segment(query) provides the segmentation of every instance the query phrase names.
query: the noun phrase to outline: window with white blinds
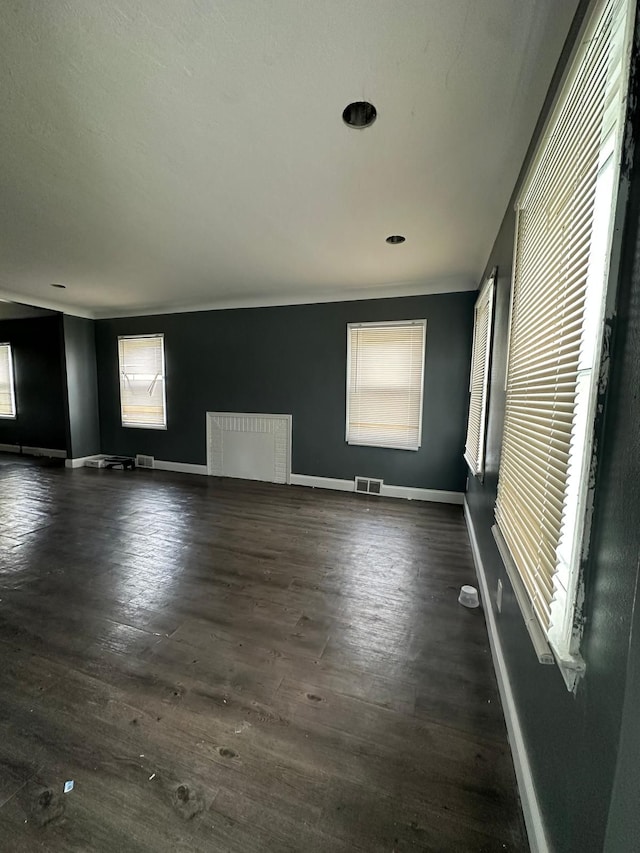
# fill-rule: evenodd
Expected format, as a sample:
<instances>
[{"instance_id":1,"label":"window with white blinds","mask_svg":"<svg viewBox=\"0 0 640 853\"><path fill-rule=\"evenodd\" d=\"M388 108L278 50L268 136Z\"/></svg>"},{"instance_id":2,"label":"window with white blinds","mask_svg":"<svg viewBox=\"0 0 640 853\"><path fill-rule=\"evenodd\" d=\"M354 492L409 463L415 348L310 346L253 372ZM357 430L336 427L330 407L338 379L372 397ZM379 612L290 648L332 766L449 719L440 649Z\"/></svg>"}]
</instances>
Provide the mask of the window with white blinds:
<instances>
[{"instance_id":1,"label":"window with white blinds","mask_svg":"<svg viewBox=\"0 0 640 853\"><path fill-rule=\"evenodd\" d=\"M494 274L485 283L481 290L474 309L474 324L472 358L470 381L470 395L468 421L464 456L473 475L481 475L484 470L484 454L489 375L494 289Z\"/></svg>"},{"instance_id":2,"label":"window with white blinds","mask_svg":"<svg viewBox=\"0 0 640 853\"><path fill-rule=\"evenodd\" d=\"M384 323L349 324L347 331L347 391L346 442L353 444L412 450L418 450L421 443L426 323L425 319Z\"/></svg>"},{"instance_id":3,"label":"window with white blinds","mask_svg":"<svg viewBox=\"0 0 640 853\"><path fill-rule=\"evenodd\" d=\"M162 429L166 428L164 341L163 335L145 335L137 336L119 337L118 343L120 378L121 416L123 426Z\"/></svg>"},{"instance_id":4,"label":"window with white blinds","mask_svg":"<svg viewBox=\"0 0 640 853\"><path fill-rule=\"evenodd\" d=\"M629 63L632 8L631 0L600 0L585 29L572 67L548 124L519 198L506 387L506 411L496 510L497 527L527 594L536 617L559 663L581 670L576 600L585 528L585 517L615 204L616 200Z\"/></svg>"},{"instance_id":5,"label":"window with white blinds","mask_svg":"<svg viewBox=\"0 0 640 853\"><path fill-rule=\"evenodd\" d=\"M0 418L16 418L16 413L14 381L12 355L11 346L7 342L0 345Z\"/></svg>"}]
</instances>

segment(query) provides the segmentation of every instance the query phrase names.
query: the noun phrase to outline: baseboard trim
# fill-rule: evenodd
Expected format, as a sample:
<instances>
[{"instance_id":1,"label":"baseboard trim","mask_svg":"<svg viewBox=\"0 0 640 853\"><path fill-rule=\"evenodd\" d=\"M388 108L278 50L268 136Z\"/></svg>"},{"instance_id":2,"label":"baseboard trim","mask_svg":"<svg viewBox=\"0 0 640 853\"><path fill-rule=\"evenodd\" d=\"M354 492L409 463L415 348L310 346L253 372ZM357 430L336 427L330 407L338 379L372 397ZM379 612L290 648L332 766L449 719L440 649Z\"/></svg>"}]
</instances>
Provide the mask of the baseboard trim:
<instances>
[{"instance_id":1,"label":"baseboard trim","mask_svg":"<svg viewBox=\"0 0 640 853\"><path fill-rule=\"evenodd\" d=\"M465 497L464 502L464 512L484 610L494 667L503 708L507 730L531 853L550 853L538 799L515 701L511 687L503 651L497 628L493 606L473 524L467 502Z\"/></svg>"},{"instance_id":2,"label":"baseboard trim","mask_svg":"<svg viewBox=\"0 0 640 853\"><path fill-rule=\"evenodd\" d=\"M0 444L0 452L20 453L20 446L11 444Z\"/></svg>"},{"instance_id":3,"label":"baseboard trim","mask_svg":"<svg viewBox=\"0 0 640 853\"><path fill-rule=\"evenodd\" d=\"M463 504L463 494L458 492L435 490L383 484L381 492L381 496L406 499L454 504ZM355 488L354 480L321 477L312 475L296 474L292 473L290 480L291 485L296 485L348 492L354 492Z\"/></svg>"},{"instance_id":4,"label":"baseboard trim","mask_svg":"<svg viewBox=\"0 0 640 853\"><path fill-rule=\"evenodd\" d=\"M207 465L205 465L158 460L154 460L154 469L166 471L204 475L208 475Z\"/></svg>"},{"instance_id":5,"label":"baseboard trim","mask_svg":"<svg viewBox=\"0 0 640 853\"><path fill-rule=\"evenodd\" d=\"M290 476L290 484L315 488L321 488L339 491L353 492L355 488L355 481L335 478L327 478L310 475L298 474L292 473Z\"/></svg>"},{"instance_id":6,"label":"baseboard trim","mask_svg":"<svg viewBox=\"0 0 640 853\"><path fill-rule=\"evenodd\" d=\"M381 496L462 505L464 496L461 492L423 489L408 487L383 484ZM353 480L320 477L311 475L297 474L291 473L289 484L347 492L354 492L355 484ZM175 462L155 459L154 469L158 470L201 475L208 475L207 465ZM96 457L85 457L77 461L78 465L68 463L77 460L67 460L68 467L81 467L86 459Z\"/></svg>"},{"instance_id":7,"label":"baseboard trim","mask_svg":"<svg viewBox=\"0 0 640 853\"><path fill-rule=\"evenodd\" d=\"M67 453L65 450L44 448L38 447L22 446L21 451L23 454L37 456L42 456L67 459Z\"/></svg>"},{"instance_id":8,"label":"baseboard trim","mask_svg":"<svg viewBox=\"0 0 640 853\"><path fill-rule=\"evenodd\" d=\"M464 497L463 493L443 490L424 489L418 488L383 484L381 492L383 496L423 501L462 505Z\"/></svg>"},{"instance_id":9,"label":"baseboard trim","mask_svg":"<svg viewBox=\"0 0 640 853\"><path fill-rule=\"evenodd\" d=\"M94 454L86 456L73 458L67 458L65 461L65 467L73 469L84 467L85 463L89 460L101 458L102 454Z\"/></svg>"}]
</instances>

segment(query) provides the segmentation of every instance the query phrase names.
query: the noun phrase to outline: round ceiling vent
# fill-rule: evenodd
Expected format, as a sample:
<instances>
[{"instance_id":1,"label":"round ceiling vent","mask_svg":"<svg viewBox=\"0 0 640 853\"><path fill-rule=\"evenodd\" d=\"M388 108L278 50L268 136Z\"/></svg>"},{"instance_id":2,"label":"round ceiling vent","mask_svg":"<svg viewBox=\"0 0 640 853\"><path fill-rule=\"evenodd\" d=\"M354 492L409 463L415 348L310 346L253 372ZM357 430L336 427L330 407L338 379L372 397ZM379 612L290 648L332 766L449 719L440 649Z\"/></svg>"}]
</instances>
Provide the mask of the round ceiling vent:
<instances>
[{"instance_id":1,"label":"round ceiling vent","mask_svg":"<svg viewBox=\"0 0 640 853\"><path fill-rule=\"evenodd\" d=\"M363 101L358 101L349 104L343 111L342 116L345 123L350 127L358 129L365 128L371 126L377 117L377 113L376 109L371 103Z\"/></svg>"},{"instance_id":2,"label":"round ceiling vent","mask_svg":"<svg viewBox=\"0 0 640 853\"><path fill-rule=\"evenodd\" d=\"M406 239L403 235L392 235L386 238L386 242L393 245L398 244L404 243Z\"/></svg>"}]
</instances>

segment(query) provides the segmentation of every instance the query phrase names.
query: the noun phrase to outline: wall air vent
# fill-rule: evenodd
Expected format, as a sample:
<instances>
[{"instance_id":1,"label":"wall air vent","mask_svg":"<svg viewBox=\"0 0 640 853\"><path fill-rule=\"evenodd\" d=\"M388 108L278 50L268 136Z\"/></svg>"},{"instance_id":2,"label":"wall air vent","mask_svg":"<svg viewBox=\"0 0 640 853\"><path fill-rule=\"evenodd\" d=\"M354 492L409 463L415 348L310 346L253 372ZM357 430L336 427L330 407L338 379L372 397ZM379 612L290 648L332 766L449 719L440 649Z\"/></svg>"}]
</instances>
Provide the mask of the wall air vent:
<instances>
[{"instance_id":1,"label":"wall air vent","mask_svg":"<svg viewBox=\"0 0 640 853\"><path fill-rule=\"evenodd\" d=\"M142 468L153 469L154 467L154 457L147 455L137 454L135 458L136 467Z\"/></svg>"},{"instance_id":2,"label":"wall air vent","mask_svg":"<svg viewBox=\"0 0 640 853\"><path fill-rule=\"evenodd\" d=\"M358 476L355 477L355 486L354 491L358 493L381 495L381 488L383 484L383 480Z\"/></svg>"}]
</instances>

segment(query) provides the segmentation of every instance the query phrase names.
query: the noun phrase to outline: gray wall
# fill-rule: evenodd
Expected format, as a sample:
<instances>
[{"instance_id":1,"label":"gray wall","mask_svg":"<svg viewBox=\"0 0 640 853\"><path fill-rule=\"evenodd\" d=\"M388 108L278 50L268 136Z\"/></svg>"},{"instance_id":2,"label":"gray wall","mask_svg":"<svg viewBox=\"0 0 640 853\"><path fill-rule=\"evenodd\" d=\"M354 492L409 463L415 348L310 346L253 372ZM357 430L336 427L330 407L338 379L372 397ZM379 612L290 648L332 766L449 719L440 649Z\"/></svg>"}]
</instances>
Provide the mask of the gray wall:
<instances>
[{"instance_id":1,"label":"gray wall","mask_svg":"<svg viewBox=\"0 0 640 853\"><path fill-rule=\"evenodd\" d=\"M100 441L98 405L97 375L95 345L94 321L77 317L65 315L63 320L67 400L67 448L69 456L76 458L100 453Z\"/></svg>"},{"instance_id":2,"label":"gray wall","mask_svg":"<svg viewBox=\"0 0 640 853\"><path fill-rule=\"evenodd\" d=\"M640 346L638 338L640 255L638 208L640 181L635 173L632 188L633 203L627 219L617 321L613 339L612 370L600 448L591 556L586 572L586 625L582 649L587 669L575 696L568 692L557 668L538 664L490 530L493 520L504 413L504 378L515 215L510 204L487 265L487 274L494 265L499 266L489 412L485 483L471 479L467 499L490 592L501 578L505 592L501 614L496 613L497 625L552 850L564 853L603 850L609 808L616 817L610 828L610 851L640 850L637 834L639 793L637 761L618 770L619 779L612 797L625 695L633 600L640 549L639 500ZM634 707L626 730L638 749L638 685L636 672ZM620 796L627 797L626 809L617 803ZM566 50L558 74L566 61ZM634 667L640 662L636 651Z\"/></svg>"},{"instance_id":3,"label":"gray wall","mask_svg":"<svg viewBox=\"0 0 640 853\"><path fill-rule=\"evenodd\" d=\"M281 307L199 312L96 321L102 451L122 454L147 453L163 460L202 464L206 463L205 411L234 411L288 413L293 414L292 470L296 473L350 479L357 474L379 477L391 484L445 490L463 491L466 475L462 459L466 417L474 293L460 293L416 297ZM345 442L346 326L349 322L427 318L427 334L422 448L418 452L348 446ZM168 429L164 431L123 428L120 423L117 354L117 335L164 332L166 357Z\"/></svg>"},{"instance_id":4,"label":"gray wall","mask_svg":"<svg viewBox=\"0 0 640 853\"><path fill-rule=\"evenodd\" d=\"M63 377L62 328L62 314L53 316L0 321L0 343L11 343L14 362L15 384L17 416L16 420L0 419L0 443L30 446L61 450L66 449L65 391Z\"/></svg>"},{"instance_id":5,"label":"gray wall","mask_svg":"<svg viewBox=\"0 0 640 853\"><path fill-rule=\"evenodd\" d=\"M623 707L618 759L605 847L606 853L617 853L622 850L640 850L640 626L640 531L639 518L640 496L640 153L636 145L636 162L632 179L631 205L627 231L627 241L617 319L614 381L615 409L610 412L610 432L607 446L611 471L604 508L610 513L603 518L601 525L606 531L599 548L603 568L596 592L605 604L597 624L601 632L611 632L621 647L628 643L625 702ZM634 139L640 139L640 114L635 115ZM622 664L626 649L622 647ZM635 584L631 581L635 569Z\"/></svg>"}]
</instances>

